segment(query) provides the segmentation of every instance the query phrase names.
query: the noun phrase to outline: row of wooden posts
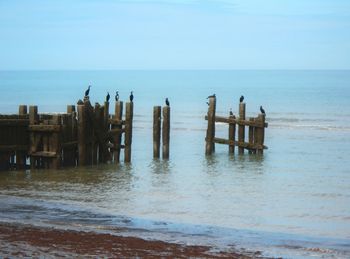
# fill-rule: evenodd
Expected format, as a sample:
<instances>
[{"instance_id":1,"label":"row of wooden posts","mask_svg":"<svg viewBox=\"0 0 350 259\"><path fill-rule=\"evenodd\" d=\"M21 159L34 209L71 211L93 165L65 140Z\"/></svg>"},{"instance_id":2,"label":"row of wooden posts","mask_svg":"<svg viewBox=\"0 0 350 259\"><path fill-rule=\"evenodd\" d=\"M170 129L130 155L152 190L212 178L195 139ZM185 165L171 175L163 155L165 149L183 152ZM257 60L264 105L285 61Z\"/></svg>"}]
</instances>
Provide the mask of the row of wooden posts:
<instances>
[{"instance_id":1,"label":"row of wooden posts","mask_svg":"<svg viewBox=\"0 0 350 259\"><path fill-rule=\"evenodd\" d=\"M210 97L209 100L208 112L205 118L208 122L206 137L206 155L211 155L215 150L215 143L221 144L225 144L229 146L229 153L234 153L236 145L238 148L238 154L244 154L245 148L251 154L263 154L263 150L268 148L264 145L265 133L265 129L268 125L265 121L265 114L260 114L255 118L246 119L246 104L242 102L239 105L239 116L237 119L233 114L227 117L220 116L216 116L216 97ZM228 139L215 137L215 122L228 123ZM245 127L248 127L248 142L245 141L245 134L246 130ZM236 141L236 125L238 125L238 136Z\"/></svg>"},{"instance_id":2,"label":"row of wooden posts","mask_svg":"<svg viewBox=\"0 0 350 259\"><path fill-rule=\"evenodd\" d=\"M77 105L77 111L74 105L67 105L67 113L59 114L38 114L38 106L29 106L29 114L26 105L19 106L19 115L0 115L0 169L20 169L27 168L27 158L29 158L30 164L30 168L58 168L62 166L90 165L112 161L119 163L120 159L121 149L124 149L124 162L131 162L131 156L133 113L133 102L126 102L125 107L125 119L123 119L123 102L118 100L115 104L115 115L109 115L109 102L105 102L103 106L96 103L93 108L87 96L83 101L80 100ZM122 144L122 136L124 133L124 144Z\"/></svg>"},{"instance_id":3,"label":"row of wooden posts","mask_svg":"<svg viewBox=\"0 0 350 259\"><path fill-rule=\"evenodd\" d=\"M125 102L125 116L123 116L123 101L115 101L114 115L109 115L109 102L105 102L102 106L97 103L92 106L88 97L83 100L79 100L77 106L67 105L67 113L59 114L38 114L38 106L29 106L29 114L26 105L19 105L19 115L0 115L0 169L22 169L27 168L27 158L30 162L30 168L58 168L63 166L92 165L110 161L120 163L121 150L124 149L124 162L131 162L132 135L133 129L133 102ZM239 118L232 115L228 117L216 116L216 98L212 96L209 100L208 112L205 118L208 122L206 137L206 154L211 155L215 150L215 143L229 145L229 153L234 153L237 145L239 154L243 154L245 149L252 153L262 154L263 150L267 148L264 144L265 129L267 125L264 114L260 114L255 118L246 119L245 108L245 103L239 103ZM169 159L170 133L170 107L153 106L153 158L160 158L161 149L163 159ZM215 122L228 123L228 139L215 137ZM245 142L245 126L248 126L248 142ZM238 135L236 141L236 130Z\"/></svg>"}]
</instances>

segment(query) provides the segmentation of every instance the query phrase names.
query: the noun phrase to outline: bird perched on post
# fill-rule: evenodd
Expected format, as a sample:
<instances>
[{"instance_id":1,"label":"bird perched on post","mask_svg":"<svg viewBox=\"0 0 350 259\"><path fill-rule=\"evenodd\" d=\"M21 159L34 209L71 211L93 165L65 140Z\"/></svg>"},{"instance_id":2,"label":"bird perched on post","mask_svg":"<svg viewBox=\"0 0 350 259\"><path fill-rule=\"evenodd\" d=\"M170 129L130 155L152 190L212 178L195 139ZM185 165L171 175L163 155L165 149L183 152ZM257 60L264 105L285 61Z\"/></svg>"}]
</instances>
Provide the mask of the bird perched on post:
<instances>
[{"instance_id":1,"label":"bird perched on post","mask_svg":"<svg viewBox=\"0 0 350 259\"><path fill-rule=\"evenodd\" d=\"M119 95L118 91L116 91L115 100L116 101L120 100L119 99Z\"/></svg>"},{"instance_id":2,"label":"bird perched on post","mask_svg":"<svg viewBox=\"0 0 350 259\"><path fill-rule=\"evenodd\" d=\"M110 98L110 96L109 92L107 92L106 101L107 102L109 102Z\"/></svg>"},{"instance_id":3,"label":"bird perched on post","mask_svg":"<svg viewBox=\"0 0 350 259\"><path fill-rule=\"evenodd\" d=\"M260 107L260 112L265 115L266 115L265 111L261 105Z\"/></svg>"},{"instance_id":4,"label":"bird perched on post","mask_svg":"<svg viewBox=\"0 0 350 259\"><path fill-rule=\"evenodd\" d=\"M234 115L232 111L232 108L230 108L230 110L229 115L232 116Z\"/></svg>"},{"instance_id":5,"label":"bird perched on post","mask_svg":"<svg viewBox=\"0 0 350 259\"><path fill-rule=\"evenodd\" d=\"M207 97L207 99L212 98L216 98L216 94L214 92L214 94Z\"/></svg>"},{"instance_id":6,"label":"bird perched on post","mask_svg":"<svg viewBox=\"0 0 350 259\"><path fill-rule=\"evenodd\" d=\"M92 85L89 85L87 90L85 92L85 97L88 97L89 95L90 90L91 86Z\"/></svg>"},{"instance_id":7,"label":"bird perched on post","mask_svg":"<svg viewBox=\"0 0 350 259\"><path fill-rule=\"evenodd\" d=\"M170 106L170 104L168 98L166 98L165 101L166 105L169 106Z\"/></svg>"},{"instance_id":8,"label":"bird perched on post","mask_svg":"<svg viewBox=\"0 0 350 259\"><path fill-rule=\"evenodd\" d=\"M130 96L130 102L133 102L134 96L133 95L133 91L131 91Z\"/></svg>"},{"instance_id":9,"label":"bird perched on post","mask_svg":"<svg viewBox=\"0 0 350 259\"><path fill-rule=\"evenodd\" d=\"M244 98L244 96L242 95L239 100L241 104L243 102Z\"/></svg>"}]
</instances>

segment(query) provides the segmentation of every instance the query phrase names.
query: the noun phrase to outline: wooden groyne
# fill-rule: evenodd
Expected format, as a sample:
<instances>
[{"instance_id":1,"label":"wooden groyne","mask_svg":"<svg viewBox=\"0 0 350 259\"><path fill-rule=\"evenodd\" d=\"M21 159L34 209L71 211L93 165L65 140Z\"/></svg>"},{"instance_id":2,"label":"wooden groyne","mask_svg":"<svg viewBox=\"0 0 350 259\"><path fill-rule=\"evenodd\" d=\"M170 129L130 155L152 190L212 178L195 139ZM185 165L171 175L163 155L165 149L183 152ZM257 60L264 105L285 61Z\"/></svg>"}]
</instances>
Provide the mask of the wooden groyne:
<instances>
[{"instance_id":1,"label":"wooden groyne","mask_svg":"<svg viewBox=\"0 0 350 259\"><path fill-rule=\"evenodd\" d=\"M221 144L225 144L229 146L229 153L235 153L235 147L238 147L238 154L244 154L244 150L248 150L249 154L263 154L263 150L268 148L264 144L265 128L269 126L265 121L265 114L259 114L258 117L246 119L246 104L242 102L239 105L239 115L237 119L235 115L230 115L226 117L216 115L216 97L210 97L208 104L208 112L205 118L208 122L206 136L206 155L211 155L215 150L215 143ZM227 139L215 137L215 122L228 123L228 137ZM245 141L246 131L247 126L248 138L248 142ZM239 130L236 130L237 126ZM237 133L237 139L236 136L236 131Z\"/></svg>"},{"instance_id":2,"label":"wooden groyne","mask_svg":"<svg viewBox=\"0 0 350 259\"><path fill-rule=\"evenodd\" d=\"M125 103L116 99L114 110L114 114L109 114L109 97L101 106L98 102L92 107L88 95L83 100L79 100L77 105L68 105L66 113L54 114L40 114L37 106L19 105L18 114L12 115L0 115L0 170L19 169L53 168L55 169L66 166L82 166L110 162L118 163L121 161L122 149L124 149L124 162L131 162L132 151L133 117L134 103L130 101ZM234 153L237 146L239 154L244 154L245 150L252 154L262 154L263 150L268 148L264 145L266 123L264 112L253 118L246 118L246 105L243 101L239 105L239 113L238 118L231 113L226 117L216 115L216 98L214 94L209 98L207 115L205 117L207 124L205 153L210 156L215 150L215 144L227 144L229 153ZM153 106L153 157L158 159L162 153L162 159L168 160L170 156L170 114L171 110L167 99L165 107ZM216 136L215 122L228 123L228 138L220 138Z\"/></svg>"},{"instance_id":3,"label":"wooden groyne","mask_svg":"<svg viewBox=\"0 0 350 259\"><path fill-rule=\"evenodd\" d=\"M26 105L19 105L19 114L13 115L0 115L0 169L6 170L10 169L39 168L59 168L63 166L90 165L112 161L119 163L121 150L124 149L124 162L131 162L131 156L132 132L133 112L133 103L128 101L125 105L126 109L125 119L123 121L123 102L119 101L115 103L115 115L109 115L109 102L105 102L104 105L96 104L92 106L87 96L83 101L79 100L77 104L77 111L75 105L67 105L67 113L53 114L39 114L37 106L29 106L29 114ZM122 136L124 133L124 145L122 145Z\"/></svg>"}]
</instances>

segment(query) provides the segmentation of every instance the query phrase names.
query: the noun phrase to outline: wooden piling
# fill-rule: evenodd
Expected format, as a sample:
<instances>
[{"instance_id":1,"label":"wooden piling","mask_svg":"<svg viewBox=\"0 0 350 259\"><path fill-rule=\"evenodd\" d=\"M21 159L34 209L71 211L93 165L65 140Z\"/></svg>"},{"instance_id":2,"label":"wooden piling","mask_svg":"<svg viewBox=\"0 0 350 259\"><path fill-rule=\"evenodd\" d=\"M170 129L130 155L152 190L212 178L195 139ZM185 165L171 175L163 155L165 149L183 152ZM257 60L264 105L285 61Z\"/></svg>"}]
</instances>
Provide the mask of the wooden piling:
<instances>
[{"instance_id":1,"label":"wooden piling","mask_svg":"<svg viewBox=\"0 0 350 259\"><path fill-rule=\"evenodd\" d=\"M82 166L86 165L86 138L85 134L86 124L86 114L85 105L83 104L79 104L79 102L77 106L78 114L78 120L77 129L78 133L77 137L78 141L78 166Z\"/></svg>"},{"instance_id":2,"label":"wooden piling","mask_svg":"<svg viewBox=\"0 0 350 259\"><path fill-rule=\"evenodd\" d=\"M29 123L30 125L34 125L37 124L38 120L38 110L37 106L30 106L29 109ZM35 152L36 152L37 146L36 132L31 132L30 135L30 146L29 153L31 154ZM36 166L37 159L35 157L31 156L30 159L30 165L31 169L34 169Z\"/></svg>"},{"instance_id":3,"label":"wooden piling","mask_svg":"<svg viewBox=\"0 0 350 259\"><path fill-rule=\"evenodd\" d=\"M265 115L263 114L259 114L257 118L257 120L261 125L262 127L257 128L256 133L256 141L259 145L263 146L264 142L264 135L265 128L263 126L265 123ZM259 154L263 154L263 149L261 148L262 149L258 149L257 152Z\"/></svg>"},{"instance_id":4,"label":"wooden piling","mask_svg":"<svg viewBox=\"0 0 350 259\"><path fill-rule=\"evenodd\" d=\"M245 138L245 126L243 125L239 125L238 130L238 141L242 143L244 142ZM239 120L245 120L246 108L246 104L244 103L240 103L239 106ZM239 154L244 154L244 149L243 147L240 147L238 148Z\"/></svg>"},{"instance_id":5,"label":"wooden piling","mask_svg":"<svg viewBox=\"0 0 350 259\"><path fill-rule=\"evenodd\" d=\"M208 124L206 136L206 155L210 155L213 153L215 146L214 148L215 128L215 123L216 103L216 99L215 97L211 97L210 99L209 97L209 104L207 118L208 116Z\"/></svg>"},{"instance_id":6,"label":"wooden piling","mask_svg":"<svg viewBox=\"0 0 350 259\"><path fill-rule=\"evenodd\" d=\"M249 144L254 144L254 128L253 126L249 126L248 138ZM249 152L249 154L255 153L255 150L250 149L248 152ZM254 122L254 118L249 118L249 121Z\"/></svg>"},{"instance_id":7,"label":"wooden piling","mask_svg":"<svg viewBox=\"0 0 350 259\"><path fill-rule=\"evenodd\" d=\"M229 141L234 141L231 143L234 143L235 139L236 125L236 123L230 123L229 126L229 131L228 133L229 137ZM234 144L230 145L229 146L229 153L233 154L235 151L235 146ZM230 114L229 119L235 119L235 116Z\"/></svg>"},{"instance_id":8,"label":"wooden piling","mask_svg":"<svg viewBox=\"0 0 350 259\"><path fill-rule=\"evenodd\" d=\"M16 165L17 169L22 169L26 167L26 151L16 151ZM27 105L20 105L19 108L19 115L26 115L27 113ZM17 137L21 138L24 136L19 136Z\"/></svg>"},{"instance_id":9,"label":"wooden piling","mask_svg":"<svg viewBox=\"0 0 350 259\"><path fill-rule=\"evenodd\" d=\"M160 151L161 125L161 106L154 106L153 111L153 157L156 158L160 158Z\"/></svg>"},{"instance_id":10,"label":"wooden piling","mask_svg":"<svg viewBox=\"0 0 350 259\"><path fill-rule=\"evenodd\" d=\"M114 142L114 150L113 155L115 163L119 163L120 161L121 142L122 134L122 124L123 106L123 102L121 101L116 101L115 106L115 120L120 122L118 124L114 125L114 128L120 130L115 133Z\"/></svg>"},{"instance_id":11,"label":"wooden piling","mask_svg":"<svg viewBox=\"0 0 350 259\"><path fill-rule=\"evenodd\" d=\"M61 142L60 135L61 137L60 131L54 131L53 133L52 131L50 142L49 151L55 153L54 157L52 159L51 157L50 168L57 169L60 167L61 163ZM52 119L53 125L61 126L61 115L53 115Z\"/></svg>"},{"instance_id":12,"label":"wooden piling","mask_svg":"<svg viewBox=\"0 0 350 259\"><path fill-rule=\"evenodd\" d=\"M126 102L126 106L125 123L125 139L124 158L124 162L131 162L131 152L132 136L132 132L133 112L133 102Z\"/></svg>"},{"instance_id":13,"label":"wooden piling","mask_svg":"<svg viewBox=\"0 0 350 259\"><path fill-rule=\"evenodd\" d=\"M162 134L162 158L165 159L169 159L169 154L170 136L170 106L164 106L163 109L163 115Z\"/></svg>"}]
</instances>

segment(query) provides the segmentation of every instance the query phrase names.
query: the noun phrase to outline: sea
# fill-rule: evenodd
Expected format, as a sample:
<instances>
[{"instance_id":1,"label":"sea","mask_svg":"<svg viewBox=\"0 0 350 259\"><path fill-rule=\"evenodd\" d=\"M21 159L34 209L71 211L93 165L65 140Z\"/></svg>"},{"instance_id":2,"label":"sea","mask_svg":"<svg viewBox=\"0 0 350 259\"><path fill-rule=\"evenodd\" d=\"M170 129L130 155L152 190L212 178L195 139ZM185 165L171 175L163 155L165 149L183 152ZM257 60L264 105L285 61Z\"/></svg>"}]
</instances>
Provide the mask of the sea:
<instances>
[{"instance_id":1,"label":"sea","mask_svg":"<svg viewBox=\"0 0 350 259\"><path fill-rule=\"evenodd\" d=\"M240 251L261 251L264 256L291 258L350 258L350 70L160 70L154 71L102 70L98 71L0 71L0 114L17 113L20 104L38 105L39 113L65 112L67 105L76 104L83 96L87 86L91 84L90 103L103 103L108 91L111 96L110 113L113 113L115 91L119 91L120 99L126 102L131 90L134 94L134 123L131 164L109 164L54 170L0 171L0 222L20 223L42 226L117 234L187 244L212 245L218 249L236 249ZM217 115L228 116L230 109L237 115L240 95L245 95L247 117L258 116L260 104L265 109L268 126L265 132L265 144L268 148L263 155L251 154L228 154L228 146L217 144L213 156L205 156L207 96L215 93L217 97ZM152 130L153 106L164 105L165 97L169 98L171 109L170 160L153 159ZM228 128L226 124L216 123L216 137L228 138Z\"/></svg>"}]
</instances>

